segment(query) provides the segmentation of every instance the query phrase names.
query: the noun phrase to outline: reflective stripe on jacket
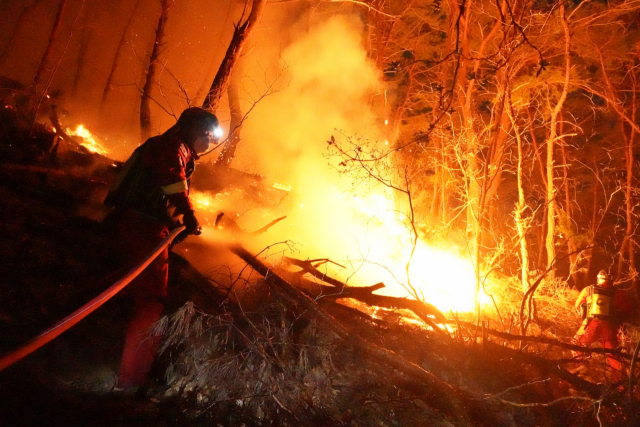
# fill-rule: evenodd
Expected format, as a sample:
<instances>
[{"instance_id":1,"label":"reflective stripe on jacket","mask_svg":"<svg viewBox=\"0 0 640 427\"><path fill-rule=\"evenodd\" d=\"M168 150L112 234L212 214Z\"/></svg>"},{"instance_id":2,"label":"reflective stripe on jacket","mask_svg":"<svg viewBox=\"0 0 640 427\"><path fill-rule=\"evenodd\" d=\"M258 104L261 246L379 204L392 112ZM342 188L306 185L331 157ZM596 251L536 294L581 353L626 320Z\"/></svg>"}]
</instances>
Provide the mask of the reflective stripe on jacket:
<instances>
[{"instance_id":1,"label":"reflective stripe on jacket","mask_svg":"<svg viewBox=\"0 0 640 427\"><path fill-rule=\"evenodd\" d=\"M132 209L164 221L170 220L170 216L174 216L193 211L193 206L189 199L190 178L195 166L192 152L174 127L163 134L149 139L134 151L117 180L114 183L104 203L119 209ZM168 214L168 208L173 208L173 215Z\"/></svg>"}]
</instances>

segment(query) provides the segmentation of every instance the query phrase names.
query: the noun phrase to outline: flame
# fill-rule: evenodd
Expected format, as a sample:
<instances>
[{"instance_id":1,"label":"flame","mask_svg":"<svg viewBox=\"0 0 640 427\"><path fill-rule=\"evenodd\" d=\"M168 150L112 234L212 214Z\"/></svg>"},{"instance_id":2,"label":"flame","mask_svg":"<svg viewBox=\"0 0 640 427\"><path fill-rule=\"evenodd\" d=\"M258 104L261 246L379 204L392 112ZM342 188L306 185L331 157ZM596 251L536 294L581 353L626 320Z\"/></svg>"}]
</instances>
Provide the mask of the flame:
<instances>
[{"instance_id":1,"label":"flame","mask_svg":"<svg viewBox=\"0 0 640 427\"><path fill-rule=\"evenodd\" d=\"M323 254L338 260L344 255L337 250L345 250L348 258L359 265L356 259L365 258L367 262L358 267L357 275L347 282L352 285L369 285L383 281L386 286L377 293L400 297L417 297L435 306L445 313L452 311L463 313L474 311L476 302L476 277L471 260L451 247L445 248L436 247L420 239L411 258L413 247L410 234L403 216L388 195L378 192L371 192L366 195L348 197L346 207L351 214L341 211L339 217L342 224L328 224L330 231L321 224L317 224L311 238L314 244L330 241L335 253ZM196 208L206 216L206 212L218 212L228 194L215 194L192 191L190 197ZM333 199L322 206L331 205L333 210L345 205L344 193L334 192ZM345 281L351 273L338 269L327 273ZM481 305L487 305L491 300L481 291L478 296ZM357 248L350 245L349 240L355 237ZM300 236L288 233L287 237L296 240ZM409 270L409 281L407 281L407 262L411 259ZM295 205L302 209L305 204ZM289 187L283 185L274 188Z\"/></svg>"},{"instance_id":2,"label":"flame","mask_svg":"<svg viewBox=\"0 0 640 427\"><path fill-rule=\"evenodd\" d=\"M366 239L368 247L367 257L370 262L383 266L397 279L406 284L393 286L390 281L384 281L387 286L382 292L395 296L415 296L438 307L441 311L470 312L475 311L476 297L476 275L472 263L469 258L451 248L438 248L419 239L412 257L412 241L406 224L402 221L403 217L389 198L381 194L370 194L364 197L353 197L350 204L366 221L366 232L360 235ZM380 272L365 273L371 284L380 281ZM481 305L486 305L491 301L481 290L478 296ZM407 264L410 259L409 282L407 282Z\"/></svg>"},{"instance_id":3,"label":"flame","mask_svg":"<svg viewBox=\"0 0 640 427\"><path fill-rule=\"evenodd\" d=\"M90 150L89 151L103 155L108 154L108 150L101 144L97 141L95 136L81 124L75 130L71 131L67 130L68 135L77 136L81 137L83 141L79 144Z\"/></svg>"}]
</instances>

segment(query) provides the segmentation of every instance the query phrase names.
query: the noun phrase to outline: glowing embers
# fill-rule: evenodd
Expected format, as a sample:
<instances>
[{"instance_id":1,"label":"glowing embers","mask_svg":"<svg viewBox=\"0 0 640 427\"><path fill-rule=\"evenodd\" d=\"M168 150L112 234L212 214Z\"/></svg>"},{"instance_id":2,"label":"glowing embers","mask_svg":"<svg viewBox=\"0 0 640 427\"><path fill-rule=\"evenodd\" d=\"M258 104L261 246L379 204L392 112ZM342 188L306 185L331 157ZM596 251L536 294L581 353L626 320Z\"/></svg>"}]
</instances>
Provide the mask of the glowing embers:
<instances>
[{"instance_id":1,"label":"glowing embers","mask_svg":"<svg viewBox=\"0 0 640 427\"><path fill-rule=\"evenodd\" d=\"M273 188L274 188L286 191L291 191L291 187L289 184L288 186L286 185L274 182L273 184Z\"/></svg>"},{"instance_id":2,"label":"glowing embers","mask_svg":"<svg viewBox=\"0 0 640 427\"><path fill-rule=\"evenodd\" d=\"M80 137L82 140L80 144L92 152L104 155L108 153L108 151L103 145L99 143L94 135L82 125L80 125L74 130L66 130L67 134Z\"/></svg>"},{"instance_id":3,"label":"glowing embers","mask_svg":"<svg viewBox=\"0 0 640 427\"><path fill-rule=\"evenodd\" d=\"M200 209L211 210L215 208L215 196L213 196L209 193L198 192L196 191L191 191L190 198L195 207Z\"/></svg>"}]
</instances>

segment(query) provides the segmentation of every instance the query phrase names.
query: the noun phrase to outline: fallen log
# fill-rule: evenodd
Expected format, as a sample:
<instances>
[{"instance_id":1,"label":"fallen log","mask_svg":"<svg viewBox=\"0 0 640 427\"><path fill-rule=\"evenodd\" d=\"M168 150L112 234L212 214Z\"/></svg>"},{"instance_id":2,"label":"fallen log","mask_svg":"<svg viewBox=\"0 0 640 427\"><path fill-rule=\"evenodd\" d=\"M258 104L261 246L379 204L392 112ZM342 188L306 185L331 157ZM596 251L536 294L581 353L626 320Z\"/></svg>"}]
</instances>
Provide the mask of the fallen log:
<instances>
[{"instance_id":1,"label":"fallen log","mask_svg":"<svg viewBox=\"0 0 640 427\"><path fill-rule=\"evenodd\" d=\"M389 350L367 341L358 335L351 333L319 307L312 299L290 284L256 258L241 246L236 244L231 246L231 251L238 256L264 277L266 282L291 304L302 308L326 326L339 337L350 343L380 362L397 370L412 378L419 380L430 387L434 392L434 396L443 397L432 403L444 411L457 419L456 425L472 425L476 424L469 415L469 410L479 410L478 402L474 402L470 395L464 391L442 380L430 372L397 354ZM490 416L486 406L481 405L485 416ZM486 418L481 420L482 424L486 424Z\"/></svg>"}]
</instances>

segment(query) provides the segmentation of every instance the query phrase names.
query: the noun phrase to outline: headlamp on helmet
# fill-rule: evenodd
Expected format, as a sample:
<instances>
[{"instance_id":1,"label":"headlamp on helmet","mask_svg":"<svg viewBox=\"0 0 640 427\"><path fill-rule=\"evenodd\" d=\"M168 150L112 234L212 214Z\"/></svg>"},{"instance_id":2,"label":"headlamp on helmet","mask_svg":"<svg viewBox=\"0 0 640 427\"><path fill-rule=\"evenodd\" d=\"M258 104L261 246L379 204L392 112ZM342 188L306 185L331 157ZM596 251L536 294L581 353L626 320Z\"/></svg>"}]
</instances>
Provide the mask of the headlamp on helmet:
<instances>
[{"instance_id":1,"label":"headlamp on helmet","mask_svg":"<svg viewBox=\"0 0 640 427\"><path fill-rule=\"evenodd\" d=\"M212 138L219 138L215 135L221 132L216 130L220 127L216 116L207 110L197 107L192 107L183 111L177 123L178 126L196 155L202 154L208 151Z\"/></svg>"},{"instance_id":2,"label":"headlamp on helmet","mask_svg":"<svg viewBox=\"0 0 640 427\"><path fill-rule=\"evenodd\" d=\"M219 126L214 126L212 133L213 137L216 139L220 139L224 134L224 133L223 129Z\"/></svg>"},{"instance_id":3,"label":"headlamp on helmet","mask_svg":"<svg viewBox=\"0 0 640 427\"><path fill-rule=\"evenodd\" d=\"M609 282L611 282L611 277L605 270L601 270L598 274L597 276L597 280L598 284Z\"/></svg>"}]
</instances>

